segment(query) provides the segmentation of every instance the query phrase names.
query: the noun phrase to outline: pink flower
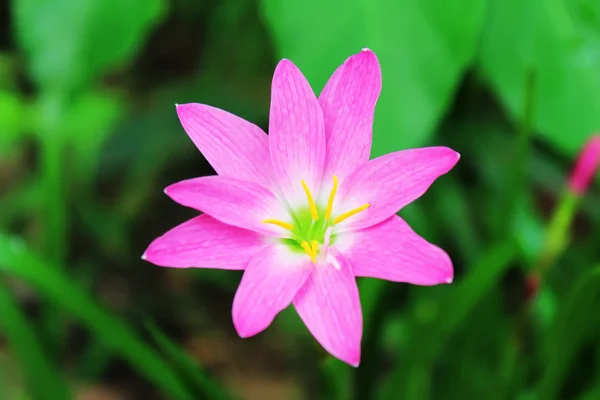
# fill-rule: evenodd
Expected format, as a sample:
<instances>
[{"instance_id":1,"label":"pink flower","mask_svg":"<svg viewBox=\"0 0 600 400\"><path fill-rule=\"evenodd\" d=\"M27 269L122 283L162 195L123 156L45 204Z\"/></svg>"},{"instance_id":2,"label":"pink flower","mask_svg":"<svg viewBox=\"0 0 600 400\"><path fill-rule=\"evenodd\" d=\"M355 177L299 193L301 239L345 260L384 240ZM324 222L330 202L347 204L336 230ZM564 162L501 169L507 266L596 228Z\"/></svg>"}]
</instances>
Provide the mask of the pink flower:
<instances>
[{"instance_id":1,"label":"pink flower","mask_svg":"<svg viewBox=\"0 0 600 400\"><path fill-rule=\"evenodd\" d=\"M424 194L436 178L448 172L459 160L459 154L444 146L399 151L369 161L375 105L381 89L381 74L378 60L372 51L365 49L350 58L334 72L318 99L299 69L289 60L282 60L274 71L268 136L258 127L225 111L201 104L177 105L177 112L188 135L219 175L186 180L167 187L165 191L177 203L205 213L159 236L149 247L142 258L157 265L182 268L193 267L245 270L233 302L232 316L235 328L241 337L250 337L266 329L280 311L292 304L316 340L332 355L353 366L359 366L362 331L362 311L355 277L370 277L419 285L450 283L453 278L453 266L446 253L417 235L396 213L402 208Z\"/></svg>"},{"instance_id":2,"label":"pink flower","mask_svg":"<svg viewBox=\"0 0 600 400\"><path fill-rule=\"evenodd\" d=\"M584 195L592 181L593 178L600 166L600 136L595 135L586 143L577 160L574 168L568 181L568 186L571 191L577 195L580 196Z\"/></svg>"}]
</instances>

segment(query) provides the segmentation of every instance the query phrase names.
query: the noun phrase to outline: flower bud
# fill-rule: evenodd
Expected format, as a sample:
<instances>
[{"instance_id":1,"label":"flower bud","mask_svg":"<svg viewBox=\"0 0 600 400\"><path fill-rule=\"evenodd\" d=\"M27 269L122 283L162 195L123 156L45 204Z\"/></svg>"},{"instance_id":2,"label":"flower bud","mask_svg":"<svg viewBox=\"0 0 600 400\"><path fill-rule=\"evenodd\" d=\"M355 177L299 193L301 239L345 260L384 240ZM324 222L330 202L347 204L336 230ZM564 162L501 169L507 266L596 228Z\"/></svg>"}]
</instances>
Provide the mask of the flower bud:
<instances>
[{"instance_id":1,"label":"flower bud","mask_svg":"<svg viewBox=\"0 0 600 400\"><path fill-rule=\"evenodd\" d=\"M579 155L568 181L568 187L570 191L579 196L582 196L587 190L592 181L595 174L600 166L600 135L595 135L586 143Z\"/></svg>"}]
</instances>

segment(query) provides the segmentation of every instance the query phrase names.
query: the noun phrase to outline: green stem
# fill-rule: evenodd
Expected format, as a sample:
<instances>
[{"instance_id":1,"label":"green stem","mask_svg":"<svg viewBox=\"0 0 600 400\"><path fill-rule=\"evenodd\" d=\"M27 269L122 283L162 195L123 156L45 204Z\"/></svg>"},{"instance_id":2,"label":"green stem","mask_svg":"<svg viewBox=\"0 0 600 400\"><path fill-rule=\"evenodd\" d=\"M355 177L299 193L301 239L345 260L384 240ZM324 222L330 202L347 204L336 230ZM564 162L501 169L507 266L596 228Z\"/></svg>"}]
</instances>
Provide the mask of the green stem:
<instances>
[{"instance_id":1,"label":"green stem","mask_svg":"<svg viewBox=\"0 0 600 400\"><path fill-rule=\"evenodd\" d=\"M60 125L61 118L63 117L64 103L63 97L55 93L48 93L40 98L41 116L39 137L41 145L41 172L44 197L43 205L44 243L44 253L52 263L59 265L64 263L66 255L67 231L66 223L67 217L67 207L63 192L63 165L62 154L63 146Z\"/></svg>"},{"instance_id":2,"label":"green stem","mask_svg":"<svg viewBox=\"0 0 600 400\"><path fill-rule=\"evenodd\" d=\"M553 213L552 218L547 229L545 243L538 260L533 269L533 273L538 275L541 280L545 273L557 260L564 252L570 239L570 230L571 224L580 203L580 198L570 191L565 190L561 196L558 205Z\"/></svg>"},{"instance_id":3,"label":"green stem","mask_svg":"<svg viewBox=\"0 0 600 400\"><path fill-rule=\"evenodd\" d=\"M63 141L61 127L61 121L64 117L65 103L65 98L61 93L53 92L45 92L40 98L40 116L39 135L41 147L41 173L42 192L44 197L42 213L43 231L43 254L53 265L62 266L66 261L68 237L67 226L67 206L64 191L64 181ZM47 306L43 313L43 323L49 334L50 341L49 345L54 351L58 350L61 342L63 319L55 307Z\"/></svg>"},{"instance_id":4,"label":"green stem","mask_svg":"<svg viewBox=\"0 0 600 400\"><path fill-rule=\"evenodd\" d=\"M562 195L557 206L554 211L546 232L545 243L537 261L530 272L530 278L536 278L538 283L534 291L538 291L545 274L565 251L570 238L570 227L579 205L580 198L566 189ZM510 391L516 387L517 378L515 374L519 359L522 354L525 343L530 334L533 305L537 293L533 293L532 297L524 302L515 322L515 327L509 344L501 373L502 382L509 386L508 398L514 398L515 394Z\"/></svg>"},{"instance_id":5,"label":"green stem","mask_svg":"<svg viewBox=\"0 0 600 400\"><path fill-rule=\"evenodd\" d=\"M533 69L529 69L526 78L523 99L523 113L522 122L518 130L516 146L515 160L510 180L510 196L507 203L508 207L507 213L510 217L507 232L512 233L513 224L516 220L525 195L530 192L526 186L526 173L530 156L532 127L534 118L535 73ZM515 320L514 330L511 332L504 355L503 359L499 368L499 382L503 389L498 394L499 398L510 397L514 388L516 380L514 375L522 352L523 342L529 325L530 303L526 301Z\"/></svg>"},{"instance_id":6,"label":"green stem","mask_svg":"<svg viewBox=\"0 0 600 400\"><path fill-rule=\"evenodd\" d=\"M534 116L535 82L535 73L533 69L529 69L526 78L523 96L523 110L522 121L517 133L515 158L512 164L512 170L510 174L507 207L507 215L511 216L506 232L511 232L512 225L517 217L519 207L523 198L523 194L527 193L526 182L528 163L530 156L531 139Z\"/></svg>"}]
</instances>

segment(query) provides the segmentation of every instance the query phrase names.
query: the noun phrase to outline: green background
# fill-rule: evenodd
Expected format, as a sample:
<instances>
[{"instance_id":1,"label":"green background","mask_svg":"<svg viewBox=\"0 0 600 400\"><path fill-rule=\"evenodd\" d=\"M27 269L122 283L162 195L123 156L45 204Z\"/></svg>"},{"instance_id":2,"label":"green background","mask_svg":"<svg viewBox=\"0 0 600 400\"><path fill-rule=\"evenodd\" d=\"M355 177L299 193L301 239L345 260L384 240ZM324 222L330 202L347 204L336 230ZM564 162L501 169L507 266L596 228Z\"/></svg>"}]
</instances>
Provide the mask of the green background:
<instances>
[{"instance_id":1,"label":"green background","mask_svg":"<svg viewBox=\"0 0 600 400\"><path fill-rule=\"evenodd\" d=\"M600 2L593 0L0 0L0 399L146 399L599 399L600 395L600 202L599 179L577 206L574 223L560 228L560 243L544 240L574 159L586 140L600 129ZM454 284L425 288L366 279L359 281L365 321L362 364L357 370L327 356L311 337L293 310L286 310L265 333L245 341L235 336L230 317L231 303L240 272L160 269L139 259L151 240L195 214L165 198L162 188L178 180L215 173L179 126L174 103L201 102L225 109L267 128L271 74L278 59L289 58L303 70L317 94L338 65L365 46L376 52L382 66L383 88L375 115L373 157L409 147L448 145L463 155L453 172L439 179L426 195L400 212L419 234L448 251L455 265ZM536 297L528 301L528 276L541 259L548 267Z\"/></svg>"}]
</instances>

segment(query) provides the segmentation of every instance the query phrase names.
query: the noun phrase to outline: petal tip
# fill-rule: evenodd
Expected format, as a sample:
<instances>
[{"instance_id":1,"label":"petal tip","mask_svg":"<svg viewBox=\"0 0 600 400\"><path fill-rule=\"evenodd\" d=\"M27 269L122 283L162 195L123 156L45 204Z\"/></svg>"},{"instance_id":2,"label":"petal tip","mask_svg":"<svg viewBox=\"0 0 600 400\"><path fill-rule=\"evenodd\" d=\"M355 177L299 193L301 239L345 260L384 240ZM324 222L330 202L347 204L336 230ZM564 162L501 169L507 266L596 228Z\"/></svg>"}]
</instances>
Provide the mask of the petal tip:
<instances>
[{"instance_id":1,"label":"petal tip","mask_svg":"<svg viewBox=\"0 0 600 400\"><path fill-rule=\"evenodd\" d=\"M194 111L199 111L203 105L201 105L197 103L185 103L183 104L179 103L175 103L176 112L180 118L186 118L193 117L194 113ZM182 122L184 122L183 119Z\"/></svg>"},{"instance_id":2,"label":"petal tip","mask_svg":"<svg viewBox=\"0 0 600 400\"><path fill-rule=\"evenodd\" d=\"M246 339L252 336L250 333L246 332L237 331L238 336L243 339Z\"/></svg>"},{"instance_id":3,"label":"petal tip","mask_svg":"<svg viewBox=\"0 0 600 400\"><path fill-rule=\"evenodd\" d=\"M350 57L347 61L354 59L362 60L361 62L367 64L362 68L367 68L367 72L369 72L377 77L377 81L380 81L380 77L381 71L378 58L372 49L364 47L359 53L354 55Z\"/></svg>"},{"instance_id":4,"label":"petal tip","mask_svg":"<svg viewBox=\"0 0 600 400\"><path fill-rule=\"evenodd\" d=\"M344 360L347 364L355 368L358 368L360 364L360 352L357 352L356 354L349 357Z\"/></svg>"},{"instance_id":5,"label":"petal tip","mask_svg":"<svg viewBox=\"0 0 600 400\"><path fill-rule=\"evenodd\" d=\"M173 190L173 186L174 186L173 184L168 186L163 189L163 193L170 197L172 197L171 194L172 196Z\"/></svg>"},{"instance_id":6,"label":"petal tip","mask_svg":"<svg viewBox=\"0 0 600 400\"><path fill-rule=\"evenodd\" d=\"M141 258L143 261L147 261L147 252L144 252L141 257Z\"/></svg>"},{"instance_id":7,"label":"petal tip","mask_svg":"<svg viewBox=\"0 0 600 400\"><path fill-rule=\"evenodd\" d=\"M450 277L446 279L445 282L445 283L450 284L453 282L453 277Z\"/></svg>"},{"instance_id":8,"label":"petal tip","mask_svg":"<svg viewBox=\"0 0 600 400\"><path fill-rule=\"evenodd\" d=\"M167 196L172 200L176 202L178 202L177 197L177 190L173 191L175 184L173 184L168 186L163 189L163 193Z\"/></svg>"},{"instance_id":9,"label":"petal tip","mask_svg":"<svg viewBox=\"0 0 600 400\"><path fill-rule=\"evenodd\" d=\"M257 334L257 332L254 332L243 326L241 326L245 324L240 324L240 322L234 319L233 324L234 324L234 328L239 337L243 339L246 339L253 336Z\"/></svg>"},{"instance_id":10,"label":"petal tip","mask_svg":"<svg viewBox=\"0 0 600 400\"><path fill-rule=\"evenodd\" d=\"M278 63L275 69L275 72L282 72L286 73L291 70L298 70L299 72L299 68L290 60L286 58L282 58Z\"/></svg>"}]
</instances>

